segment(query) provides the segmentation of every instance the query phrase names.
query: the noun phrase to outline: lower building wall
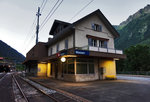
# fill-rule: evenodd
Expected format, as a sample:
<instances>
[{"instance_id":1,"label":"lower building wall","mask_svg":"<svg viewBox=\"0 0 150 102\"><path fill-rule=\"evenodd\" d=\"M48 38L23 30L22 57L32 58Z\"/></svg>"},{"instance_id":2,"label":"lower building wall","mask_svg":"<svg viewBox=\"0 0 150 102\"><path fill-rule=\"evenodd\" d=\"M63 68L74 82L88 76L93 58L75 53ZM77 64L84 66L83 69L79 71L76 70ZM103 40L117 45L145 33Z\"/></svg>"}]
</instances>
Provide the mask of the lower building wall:
<instances>
[{"instance_id":1,"label":"lower building wall","mask_svg":"<svg viewBox=\"0 0 150 102\"><path fill-rule=\"evenodd\" d=\"M54 62L51 67L51 63L43 64L39 63L38 65L38 69L37 76L41 76L45 77L45 76L49 77L53 77L57 79L68 81L77 82L89 81L105 79L116 79L116 67L115 60L113 59L94 59L94 74L67 74L62 73L62 64L59 62L57 62L56 66ZM52 71L52 75L51 76L51 71ZM55 72L56 70L57 72L57 73ZM102 74L100 73L103 72ZM52 66L52 70L51 69ZM57 67L57 71L56 69ZM104 70L101 70L102 69Z\"/></svg>"},{"instance_id":2,"label":"lower building wall","mask_svg":"<svg viewBox=\"0 0 150 102\"><path fill-rule=\"evenodd\" d=\"M30 76L37 76L37 65L35 64L31 64L30 66L26 66L26 74Z\"/></svg>"},{"instance_id":3,"label":"lower building wall","mask_svg":"<svg viewBox=\"0 0 150 102\"><path fill-rule=\"evenodd\" d=\"M62 80L74 82L77 81L75 79L75 75L73 74L67 74L62 77L64 78L61 78Z\"/></svg>"},{"instance_id":4,"label":"lower building wall","mask_svg":"<svg viewBox=\"0 0 150 102\"><path fill-rule=\"evenodd\" d=\"M76 76L75 74L76 82L89 81L99 80L98 79L98 78L96 74L84 74L86 75L82 74L77 74Z\"/></svg>"},{"instance_id":5,"label":"lower building wall","mask_svg":"<svg viewBox=\"0 0 150 102\"><path fill-rule=\"evenodd\" d=\"M104 73L103 71L104 75L103 73L104 79L116 79L116 65L115 60L111 59L113 60L101 60L100 63L100 67L103 68L103 69Z\"/></svg>"}]
</instances>

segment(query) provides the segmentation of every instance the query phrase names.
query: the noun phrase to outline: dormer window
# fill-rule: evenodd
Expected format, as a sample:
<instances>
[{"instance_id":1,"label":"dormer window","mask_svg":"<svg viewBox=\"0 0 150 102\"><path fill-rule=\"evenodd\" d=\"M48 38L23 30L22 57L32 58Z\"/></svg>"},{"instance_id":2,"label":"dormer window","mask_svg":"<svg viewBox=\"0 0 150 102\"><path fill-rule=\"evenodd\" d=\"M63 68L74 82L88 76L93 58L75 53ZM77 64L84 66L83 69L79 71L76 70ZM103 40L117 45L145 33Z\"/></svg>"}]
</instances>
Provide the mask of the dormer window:
<instances>
[{"instance_id":1,"label":"dormer window","mask_svg":"<svg viewBox=\"0 0 150 102\"><path fill-rule=\"evenodd\" d=\"M92 30L100 32L102 32L102 25L94 24L92 24Z\"/></svg>"}]
</instances>

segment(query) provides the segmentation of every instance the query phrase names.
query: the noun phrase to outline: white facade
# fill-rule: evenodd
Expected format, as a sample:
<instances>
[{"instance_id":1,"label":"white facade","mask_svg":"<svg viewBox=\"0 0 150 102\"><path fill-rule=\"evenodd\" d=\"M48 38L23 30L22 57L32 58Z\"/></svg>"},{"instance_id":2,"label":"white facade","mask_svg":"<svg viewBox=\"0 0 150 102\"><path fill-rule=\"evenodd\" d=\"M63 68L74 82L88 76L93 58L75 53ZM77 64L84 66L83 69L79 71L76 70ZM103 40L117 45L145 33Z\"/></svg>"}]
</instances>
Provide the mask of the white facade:
<instances>
[{"instance_id":1,"label":"white facade","mask_svg":"<svg viewBox=\"0 0 150 102\"><path fill-rule=\"evenodd\" d=\"M51 46L49 46L48 51L48 56L51 56L50 51L51 53L51 47L52 49L52 55L57 53L57 44L59 44L59 51L61 51L65 49L65 40L68 40L68 49L71 48L73 48L73 34L71 34L71 35L56 43Z\"/></svg>"},{"instance_id":2,"label":"white facade","mask_svg":"<svg viewBox=\"0 0 150 102\"><path fill-rule=\"evenodd\" d=\"M88 45L88 40L86 36L87 35L89 35L97 37L109 39L108 42L108 48L113 48L114 50L114 38L113 34L111 34L107 28L105 26L96 15L93 16L83 21L82 22L75 26L75 46L78 47L83 47ZM91 24L98 24L102 26L102 32L100 32L92 30Z\"/></svg>"},{"instance_id":3,"label":"white facade","mask_svg":"<svg viewBox=\"0 0 150 102\"><path fill-rule=\"evenodd\" d=\"M56 54L57 52L57 44L59 44L59 51L64 50L65 48L65 40L68 39L68 49L71 48L73 48L73 43L75 43L75 47L82 47L83 49L84 50L104 52L110 53L114 53L123 54L123 52L119 50L114 50L114 37L112 33L111 35L111 33L105 26L102 22L97 15L92 15L94 16L90 17L76 25L75 25L74 29L75 27L75 38L73 38L73 33L71 34L67 37L60 41L56 43L51 46L49 46L48 51L48 56L52 55L50 53L51 48L53 49L52 54ZM99 48L99 43L97 39L97 46L95 47L93 46L89 47L88 44L88 40L87 35L89 35L100 38L108 39L107 44L107 48ZM93 24L97 24L102 26L102 30L101 32L97 31L94 31L91 26ZM75 39L75 42L73 42L74 40L72 39Z\"/></svg>"}]
</instances>

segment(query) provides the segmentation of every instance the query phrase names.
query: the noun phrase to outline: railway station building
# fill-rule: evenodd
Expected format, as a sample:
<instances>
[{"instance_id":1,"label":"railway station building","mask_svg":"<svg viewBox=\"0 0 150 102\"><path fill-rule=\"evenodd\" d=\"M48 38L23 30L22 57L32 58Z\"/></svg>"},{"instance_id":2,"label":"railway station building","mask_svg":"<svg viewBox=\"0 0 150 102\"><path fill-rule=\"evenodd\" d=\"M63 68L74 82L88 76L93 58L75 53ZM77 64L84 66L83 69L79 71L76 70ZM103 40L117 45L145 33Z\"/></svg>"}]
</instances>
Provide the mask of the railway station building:
<instances>
[{"instance_id":1,"label":"railway station building","mask_svg":"<svg viewBox=\"0 0 150 102\"><path fill-rule=\"evenodd\" d=\"M43 44L44 48L45 49L38 48L38 44L34 46L35 49L35 47L40 50L31 49L28 53L26 59L24 63L27 67L27 72L30 73L32 68L35 76L45 76L54 78L67 81L79 82L84 81L102 80L105 79L116 79L116 60L123 59L127 57L124 55L122 50L119 50L115 49L114 40L115 38L120 37L118 33L102 13L99 9L78 20L72 23L65 22L63 21L55 20L50 30L49 34L54 36L52 37L54 38L49 38L48 42ZM31 55L35 55L36 52L41 50L41 52L37 54L38 58L32 57L31 59ZM32 61L34 61L34 67L32 67ZM34 53L30 54L28 54L32 52ZM30 72L29 69L29 65L30 67Z\"/></svg>"}]
</instances>

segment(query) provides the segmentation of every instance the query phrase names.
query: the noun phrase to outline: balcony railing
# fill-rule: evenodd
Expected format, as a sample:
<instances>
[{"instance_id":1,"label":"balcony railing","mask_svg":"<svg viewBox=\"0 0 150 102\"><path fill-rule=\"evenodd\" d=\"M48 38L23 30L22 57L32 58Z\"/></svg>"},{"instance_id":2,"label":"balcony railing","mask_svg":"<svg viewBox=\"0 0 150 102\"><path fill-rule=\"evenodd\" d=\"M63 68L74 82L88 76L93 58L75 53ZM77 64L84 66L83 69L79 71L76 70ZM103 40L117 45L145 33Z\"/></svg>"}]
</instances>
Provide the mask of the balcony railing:
<instances>
[{"instance_id":1,"label":"balcony railing","mask_svg":"<svg viewBox=\"0 0 150 102\"><path fill-rule=\"evenodd\" d=\"M119 54L123 54L123 52L124 51L115 49L109 48L105 48L97 47L89 46L85 46L83 47L78 47L77 49L83 50L94 51L102 52L106 53L110 53Z\"/></svg>"}]
</instances>

